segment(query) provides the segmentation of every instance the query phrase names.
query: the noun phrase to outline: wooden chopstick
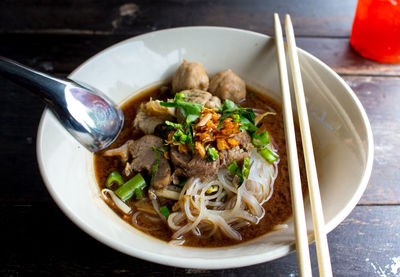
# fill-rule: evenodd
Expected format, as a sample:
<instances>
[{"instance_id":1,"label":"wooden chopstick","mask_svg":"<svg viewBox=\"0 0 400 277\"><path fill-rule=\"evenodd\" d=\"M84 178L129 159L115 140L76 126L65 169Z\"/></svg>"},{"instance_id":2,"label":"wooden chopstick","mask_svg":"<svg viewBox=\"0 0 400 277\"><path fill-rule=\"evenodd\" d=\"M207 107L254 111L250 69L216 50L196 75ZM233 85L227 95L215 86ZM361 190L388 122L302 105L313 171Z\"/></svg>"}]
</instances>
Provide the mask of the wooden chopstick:
<instances>
[{"instance_id":1,"label":"wooden chopstick","mask_svg":"<svg viewBox=\"0 0 400 277\"><path fill-rule=\"evenodd\" d=\"M310 257L309 252L307 231L305 217L299 166L296 143L292 109L287 69L286 64L285 52L281 26L278 14L274 13L274 25L278 66L280 78L280 83L282 94L282 104L283 110L287 153L290 182L292 205L295 229L297 256L300 276L312 276Z\"/></svg>"},{"instance_id":2,"label":"wooden chopstick","mask_svg":"<svg viewBox=\"0 0 400 277\"><path fill-rule=\"evenodd\" d=\"M317 174L315 162L311 135L303 86L294 33L293 27L291 21L290 15L286 14L285 19L285 27L291 68L294 86L298 113L304 155L306 168L309 192L313 222L314 231L320 276L332 276L332 272L324 219Z\"/></svg>"}]
</instances>

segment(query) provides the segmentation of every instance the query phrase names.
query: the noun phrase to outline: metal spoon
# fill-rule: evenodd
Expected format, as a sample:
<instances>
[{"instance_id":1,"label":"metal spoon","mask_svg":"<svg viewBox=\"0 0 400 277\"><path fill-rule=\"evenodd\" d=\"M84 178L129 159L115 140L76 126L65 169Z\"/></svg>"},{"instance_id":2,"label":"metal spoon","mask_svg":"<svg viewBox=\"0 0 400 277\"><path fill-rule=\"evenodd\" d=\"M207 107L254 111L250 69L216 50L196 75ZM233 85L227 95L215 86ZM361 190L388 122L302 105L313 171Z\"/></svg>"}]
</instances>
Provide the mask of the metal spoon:
<instances>
[{"instance_id":1,"label":"metal spoon","mask_svg":"<svg viewBox=\"0 0 400 277\"><path fill-rule=\"evenodd\" d=\"M27 88L45 101L60 122L74 138L90 151L95 152L102 150L111 144L118 136L123 126L124 120L123 114L119 107L117 106L101 92L86 84L76 82L69 79L61 79L39 72L17 63L11 60L0 56L0 73L4 76Z\"/></svg>"}]
</instances>

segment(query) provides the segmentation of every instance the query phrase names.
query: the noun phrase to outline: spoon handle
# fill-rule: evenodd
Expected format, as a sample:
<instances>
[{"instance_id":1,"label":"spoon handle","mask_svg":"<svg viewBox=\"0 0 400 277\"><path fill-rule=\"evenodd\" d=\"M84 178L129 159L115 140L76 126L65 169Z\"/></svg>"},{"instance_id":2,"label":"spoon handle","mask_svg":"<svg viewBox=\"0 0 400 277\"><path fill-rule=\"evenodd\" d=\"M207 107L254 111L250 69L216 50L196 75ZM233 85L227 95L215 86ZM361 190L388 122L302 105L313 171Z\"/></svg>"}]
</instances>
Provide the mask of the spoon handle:
<instances>
[{"instance_id":1,"label":"spoon handle","mask_svg":"<svg viewBox=\"0 0 400 277\"><path fill-rule=\"evenodd\" d=\"M64 89L68 82L65 81L40 72L34 70L4 57L0 56L0 73L4 76L11 80L28 89L34 93L47 103L53 106L58 106L56 105L63 101Z\"/></svg>"}]
</instances>

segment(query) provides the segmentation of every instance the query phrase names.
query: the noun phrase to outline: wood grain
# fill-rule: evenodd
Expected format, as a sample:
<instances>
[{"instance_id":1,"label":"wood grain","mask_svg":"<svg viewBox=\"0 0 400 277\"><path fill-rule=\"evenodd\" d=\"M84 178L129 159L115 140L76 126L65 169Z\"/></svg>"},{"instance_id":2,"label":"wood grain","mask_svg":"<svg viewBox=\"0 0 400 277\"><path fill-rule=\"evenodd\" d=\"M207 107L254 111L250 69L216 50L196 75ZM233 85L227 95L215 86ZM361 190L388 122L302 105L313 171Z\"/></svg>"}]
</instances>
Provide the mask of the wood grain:
<instances>
[{"instance_id":1,"label":"wood grain","mask_svg":"<svg viewBox=\"0 0 400 277\"><path fill-rule=\"evenodd\" d=\"M35 143L36 139L36 134L40 118L44 105L40 100L24 89L0 77L0 93L1 97L0 106L0 151L1 155L0 164L0 173L2 177L2 191L0 194L0 203L28 204L33 202L52 201L42 181L37 164Z\"/></svg>"},{"instance_id":2,"label":"wood grain","mask_svg":"<svg viewBox=\"0 0 400 277\"><path fill-rule=\"evenodd\" d=\"M345 37L349 36L357 0L320 1L316 0L293 1L287 0L278 1L270 0L252 0L248 1L232 0L168 0L164 1L150 0L142 0L128 1L124 0L110 1L100 1L88 0L72 1L65 0L51 1L29 0L17 1L0 1L0 32L18 33L109 34L124 34L135 35L146 32L180 26L202 25L213 26L222 26L242 28L269 34L273 34L273 23L272 16L274 12L291 14L297 34L304 36Z\"/></svg>"},{"instance_id":3,"label":"wood grain","mask_svg":"<svg viewBox=\"0 0 400 277\"><path fill-rule=\"evenodd\" d=\"M6 56L43 71L49 72L66 73L73 71L76 67L95 54L112 45L129 37L128 35L71 35L49 34L44 35L22 34L1 34L0 38L2 42L0 45L0 55ZM400 65L381 64L362 58L350 47L348 39L312 38L297 38L297 42L298 46L314 55L340 74L352 75L357 74L357 75L400 76Z\"/></svg>"},{"instance_id":4,"label":"wood grain","mask_svg":"<svg viewBox=\"0 0 400 277\"><path fill-rule=\"evenodd\" d=\"M383 75L388 76L400 76L400 64L395 65L393 64L384 64L375 62L361 57L351 46L348 38L335 39L327 38L297 38L296 41L298 47L303 49L316 56L338 73L346 75L360 75L379 76Z\"/></svg>"},{"instance_id":5,"label":"wood grain","mask_svg":"<svg viewBox=\"0 0 400 277\"><path fill-rule=\"evenodd\" d=\"M54 204L27 206L1 206L0 213L0 219L3 224L0 240L2 247L0 254L0 276L23 276L35 273L41 276L107 276L111 275L124 276L235 276L298 276L295 253L271 262L244 268L212 271L207 270L179 269L156 264L127 256L105 246L87 235L66 218ZM400 220L397 216L400 212L400 207L357 207L343 223L328 235L331 253L334 276L377 276L378 270L382 269L388 276L392 276L390 266L394 263L392 259L400 256ZM313 269L314 276L318 275L314 244L311 248ZM377 232L386 236L376 236Z\"/></svg>"},{"instance_id":6,"label":"wood grain","mask_svg":"<svg viewBox=\"0 0 400 277\"><path fill-rule=\"evenodd\" d=\"M343 77L356 93L365 108L371 124L374 137L375 151L375 156L372 174L369 184L360 202L362 204L400 204L400 188L399 184L400 176L400 155L397 149L400 149L400 118L398 104L400 101L400 78L396 77L391 78L375 77L348 76Z\"/></svg>"}]
</instances>

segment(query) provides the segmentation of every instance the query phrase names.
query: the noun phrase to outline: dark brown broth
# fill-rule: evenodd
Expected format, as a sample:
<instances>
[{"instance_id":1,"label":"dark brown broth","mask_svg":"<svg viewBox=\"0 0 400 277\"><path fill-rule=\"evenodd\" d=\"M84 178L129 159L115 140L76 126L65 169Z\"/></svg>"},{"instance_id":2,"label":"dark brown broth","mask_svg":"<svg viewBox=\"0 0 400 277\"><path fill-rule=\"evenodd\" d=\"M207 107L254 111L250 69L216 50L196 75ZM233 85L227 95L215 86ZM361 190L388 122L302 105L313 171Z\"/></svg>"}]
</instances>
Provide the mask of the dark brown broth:
<instances>
[{"instance_id":1,"label":"dark brown broth","mask_svg":"<svg viewBox=\"0 0 400 277\"><path fill-rule=\"evenodd\" d=\"M281 105L270 98L247 87L247 100L240 104L245 107L250 107L254 109L269 110L276 112L276 115L269 115L264 118L262 128L268 131L278 149L280 160L278 164L278 174L273 187L273 193L269 201L263 204L265 211L265 215L257 225L251 225L240 229L243 240L239 241L234 240L224 237L221 238L213 237L205 239L192 235L186 236L185 246L204 247L217 247L231 245L252 239L260 236L271 231L274 225L283 223L292 215L288 171ZM162 93L160 87L157 87L144 92L125 103L122 107L125 117L125 122L124 127L119 137L109 148L114 148L123 144L129 139L136 139L144 135L132 127L132 123L135 117L138 106L143 102L148 101L150 97L166 98L166 94ZM96 177L101 190L105 187L107 176L114 170L122 172L124 166L121 162L119 158L111 157L104 157L101 152L94 155L94 165ZM164 241L170 241L172 233L166 224L160 223L159 230L145 232ZM131 224L131 216L123 215L113 203L107 202L110 207L125 220ZM299 155L303 185L303 191L306 191L305 182L304 166L302 160L302 155ZM141 224L145 225L147 223L142 220ZM126 180L132 177L128 176Z\"/></svg>"}]
</instances>

